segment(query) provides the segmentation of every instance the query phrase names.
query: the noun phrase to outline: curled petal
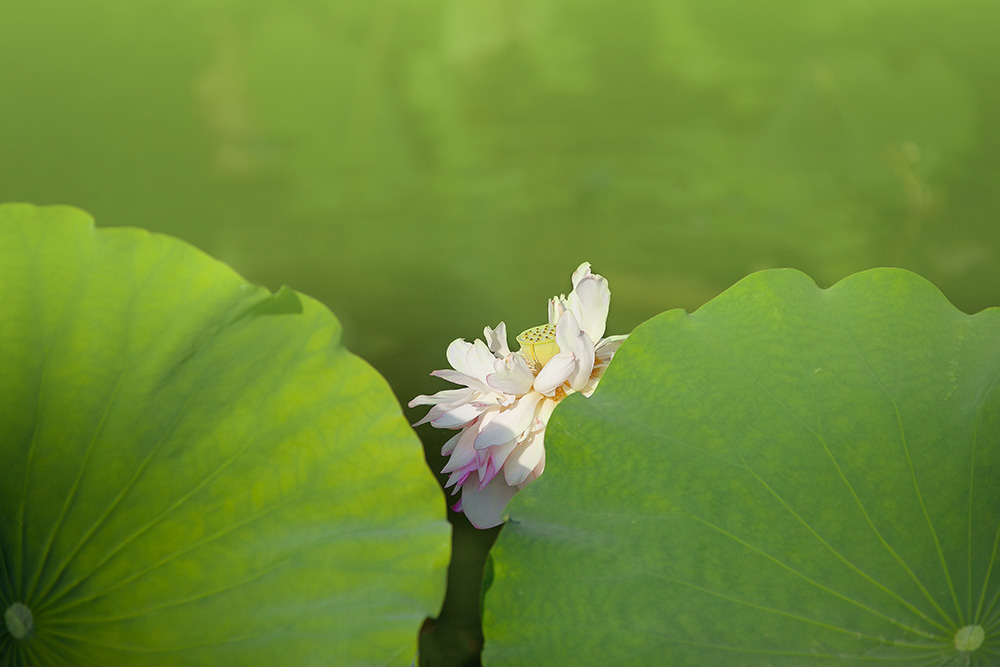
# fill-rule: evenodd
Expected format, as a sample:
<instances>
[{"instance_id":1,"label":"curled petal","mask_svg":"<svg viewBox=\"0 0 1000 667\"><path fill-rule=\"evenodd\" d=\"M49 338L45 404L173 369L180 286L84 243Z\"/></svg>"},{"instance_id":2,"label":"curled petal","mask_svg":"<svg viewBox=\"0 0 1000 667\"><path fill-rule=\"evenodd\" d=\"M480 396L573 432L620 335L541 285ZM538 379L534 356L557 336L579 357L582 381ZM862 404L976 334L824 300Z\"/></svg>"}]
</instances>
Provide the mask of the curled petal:
<instances>
[{"instance_id":1,"label":"curled petal","mask_svg":"<svg viewBox=\"0 0 1000 667\"><path fill-rule=\"evenodd\" d=\"M570 277L575 290L578 286L585 278L592 277L591 266L589 262L582 262Z\"/></svg>"},{"instance_id":2,"label":"curled petal","mask_svg":"<svg viewBox=\"0 0 1000 667\"><path fill-rule=\"evenodd\" d=\"M610 302L610 289L606 280L601 276L591 273L589 263L582 263L573 275L573 290L567 299L567 309L574 313L581 329L589 335L592 342L600 340L604 335Z\"/></svg>"},{"instance_id":3,"label":"curled petal","mask_svg":"<svg viewBox=\"0 0 1000 667\"><path fill-rule=\"evenodd\" d=\"M493 369L494 356L482 341L478 340L471 344L461 339L457 339L449 345L447 352L447 358L453 369L466 376L470 376L478 379L485 384L485 378Z\"/></svg>"},{"instance_id":4,"label":"curled petal","mask_svg":"<svg viewBox=\"0 0 1000 667\"><path fill-rule=\"evenodd\" d=\"M509 354L503 359L499 359L495 362L496 372L487 376L487 383L492 390L520 396L529 392L534 381L534 377L524 357L519 354Z\"/></svg>"},{"instance_id":5,"label":"curled petal","mask_svg":"<svg viewBox=\"0 0 1000 667\"><path fill-rule=\"evenodd\" d=\"M475 527L480 529L491 528L503 523L503 513L507 505L518 489L507 485L502 476L496 476L480 490L478 475L474 473L465 480L462 488L461 509Z\"/></svg>"},{"instance_id":6,"label":"curled petal","mask_svg":"<svg viewBox=\"0 0 1000 667\"><path fill-rule=\"evenodd\" d=\"M471 375L470 369L466 362L468 351L472 348L472 344L467 342L463 339L457 339L450 343L445 354L452 368L468 375Z\"/></svg>"},{"instance_id":7,"label":"curled petal","mask_svg":"<svg viewBox=\"0 0 1000 667\"><path fill-rule=\"evenodd\" d=\"M487 326L484 329L484 336L491 352L500 357L504 357L510 354L510 350L508 346L506 328L505 323L501 321L494 330Z\"/></svg>"}]
</instances>

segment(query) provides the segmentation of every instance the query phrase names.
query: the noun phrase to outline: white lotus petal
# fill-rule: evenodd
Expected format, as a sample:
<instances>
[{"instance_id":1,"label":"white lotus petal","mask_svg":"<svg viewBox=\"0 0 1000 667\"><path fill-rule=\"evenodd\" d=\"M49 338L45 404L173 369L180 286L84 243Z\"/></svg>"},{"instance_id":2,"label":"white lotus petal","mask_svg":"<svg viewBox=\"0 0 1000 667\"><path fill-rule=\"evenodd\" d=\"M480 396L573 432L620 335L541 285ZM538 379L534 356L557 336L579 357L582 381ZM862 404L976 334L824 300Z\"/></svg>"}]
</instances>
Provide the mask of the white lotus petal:
<instances>
[{"instance_id":1,"label":"white lotus petal","mask_svg":"<svg viewBox=\"0 0 1000 667\"><path fill-rule=\"evenodd\" d=\"M570 296L571 302L575 299L572 310L578 315L581 328L589 335L592 341L598 341L604 336L610 301L610 292L605 282L589 279L581 282L580 287Z\"/></svg>"},{"instance_id":2,"label":"white lotus petal","mask_svg":"<svg viewBox=\"0 0 1000 667\"><path fill-rule=\"evenodd\" d=\"M519 485L519 488L523 488L532 482L543 474L545 467L545 460L546 454L543 448L542 455L542 459L526 480Z\"/></svg>"},{"instance_id":3,"label":"white lotus petal","mask_svg":"<svg viewBox=\"0 0 1000 667\"><path fill-rule=\"evenodd\" d=\"M462 510L475 527L481 529L491 528L503 523L503 513L510 500L518 490L506 484L502 476L496 476L483 488L479 489L479 480L477 474L472 474L467 478L462 487L462 495L461 504Z\"/></svg>"},{"instance_id":4,"label":"white lotus petal","mask_svg":"<svg viewBox=\"0 0 1000 667\"><path fill-rule=\"evenodd\" d=\"M495 354L503 357L509 355L510 351L507 341L507 335L505 323L501 321L495 329L492 329L488 326L484 328L484 336L490 350Z\"/></svg>"},{"instance_id":5,"label":"white lotus petal","mask_svg":"<svg viewBox=\"0 0 1000 667\"><path fill-rule=\"evenodd\" d=\"M551 396L557 388L564 384L572 375L577 365L575 358L571 352L560 352L547 362L535 378L534 385L535 391L547 396Z\"/></svg>"},{"instance_id":6,"label":"white lotus petal","mask_svg":"<svg viewBox=\"0 0 1000 667\"><path fill-rule=\"evenodd\" d=\"M503 359L498 359L495 365L498 371L487 376L487 384L494 390L509 394L518 395L526 394L531 388L534 381L534 376L524 357L519 354L510 354Z\"/></svg>"},{"instance_id":7,"label":"white lotus petal","mask_svg":"<svg viewBox=\"0 0 1000 667\"><path fill-rule=\"evenodd\" d=\"M595 356L610 359L617 351L620 346L628 337L628 335L614 335L602 339L595 347Z\"/></svg>"},{"instance_id":8,"label":"white lotus petal","mask_svg":"<svg viewBox=\"0 0 1000 667\"><path fill-rule=\"evenodd\" d=\"M430 421L436 428L455 428L463 426L475 419L483 412L485 408L476 406L472 404L464 404L445 411L441 414L430 419ZM430 417L439 406L435 406L427 415Z\"/></svg>"},{"instance_id":9,"label":"white lotus petal","mask_svg":"<svg viewBox=\"0 0 1000 667\"><path fill-rule=\"evenodd\" d=\"M536 413L536 424L533 430L544 429L546 426L558 402L550 398L542 401Z\"/></svg>"},{"instance_id":10,"label":"white lotus petal","mask_svg":"<svg viewBox=\"0 0 1000 667\"><path fill-rule=\"evenodd\" d=\"M476 340L467 353L466 361L470 370L469 374L479 379L485 384L486 380L486 376L494 371L494 362L496 358L486 345L480 340Z\"/></svg>"},{"instance_id":11,"label":"white lotus petal","mask_svg":"<svg viewBox=\"0 0 1000 667\"><path fill-rule=\"evenodd\" d=\"M462 435L466 431L462 431L452 437L442 446L441 453L444 456L449 456L453 453L458 442Z\"/></svg>"},{"instance_id":12,"label":"white lotus petal","mask_svg":"<svg viewBox=\"0 0 1000 667\"><path fill-rule=\"evenodd\" d=\"M544 454L544 431L539 431L517 446L504 462L503 470L506 483L512 486L517 486L524 482L541 461Z\"/></svg>"},{"instance_id":13,"label":"white lotus petal","mask_svg":"<svg viewBox=\"0 0 1000 667\"><path fill-rule=\"evenodd\" d=\"M455 487L452 492L453 495L461 490L461 488L470 475L474 475L476 471L474 466L465 466L467 467L452 472L445 484L445 488Z\"/></svg>"},{"instance_id":14,"label":"white lotus petal","mask_svg":"<svg viewBox=\"0 0 1000 667\"><path fill-rule=\"evenodd\" d=\"M451 439L456 441L450 458L442 469L441 473L450 473L460 469L468 465L476 459L477 452L473 445L474 440L477 433L477 429L471 427L465 429L457 436Z\"/></svg>"},{"instance_id":15,"label":"white lotus petal","mask_svg":"<svg viewBox=\"0 0 1000 667\"><path fill-rule=\"evenodd\" d=\"M464 385L482 393L491 393L492 389L482 380L453 369L442 369L433 371L430 375L457 384Z\"/></svg>"},{"instance_id":16,"label":"white lotus petal","mask_svg":"<svg viewBox=\"0 0 1000 667\"><path fill-rule=\"evenodd\" d=\"M492 464L491 470L498 472L505 469L505 463L510 455L519 445L519 439L514 439L504 444L491 447L487 450Z\"/></svg>"},{"instance_id":17,"label":"white lotus petal","mask_svg":"<svg viewBox=\"0 0 1000 667\"><path fill-rule=\"evenodd\" d=\"M485 460L481 463L476 471L477 476L479 480L478 490L482 490L496 475L498 471L491 456L487 456Z\"/></svg>"},{"instance_id":18,"label":"white lotus petal","mask_svg":"<svg viewBox=\"0 0 1000 667\"><path fill-rule=\"evenodd\" d=\"M590 377L594 363L594 347L589 336L579 328L575 316L571 311L566 311L557 325L556 339L561 351L571 353L577 363L567 381L574 390L579 391L585 387Z\"/></svg>"},{"instance_id":19,"label":"white lotus petal","mask_svg":"<svg viewBox=\"0 0 1000 667\"><path fill-rule=\"evenodd\" d=\"M446 352L447 359L452 368L468 375L472 375L466 361L468 351L472 348L472 344L460 338L453 341L449 345Z\"/></svg>"},{"instance_id":20,"label":"white lotus petal","mask_svg":"<svg viewBox=\"0 0 1000 667\"><path fill-rule=\"evenodd\" d=\"M428 412L423 418L412 424L415 427L425 423L432 422L440 418L447 410L451 409L455 406L433 405Z\"/></svg>"},{"instance_id":21,"label":"white lotus petal","mask_svg":"<svg viewBox=\"0 0 1000 667\"><path fill-rule=\"evenodd\" d=\"M621 344L628 336L624 335L621 336L613 336L603 339L598 345L595 350L595 365L590 378L587 382L586 386L580 391L588 398L593 394L599 384L604 373Z\"/></svg>"},{"instance_id":22,"label":"white lotus petal","mask_svg":"<svg viewBox=\"0 0 1000 667\"><path fill-rule=\"evenodd\" d=\"M456 405L470 400L474 394L473 390L467 388L457 389L443 390L432 395L420 395L411 400L407 405L411 408L421 405L434 405L452 403Z\"/></svg>"},{"instance_id":23,"label":"white lotus petal","mask_svg":"<svg viewBox=\"0 0 1000 667\"><path fill-rule=\"evenodd\" d=\"M575 290L578 285L579 283L587 277L593 275L591 271L591 264L588 262L582 262L571 276L571 281Z\"/></svg>"},{"instance_id":24,"label":"white lotus petal","mask_svg":"<svg viewBox=\"0 0 1000 667\"><path fill-rule=\"evenodd\" d=\"M610 290L606 280L602 276L591 273L589 263L584 262L573 274L573 290L567 299L566 308L575 314L579 325L590 337L592 342L599 341L604 334L610 301Z\"/></svg>"},{"instance_id":25,"label":"white lotus petal","mask_svg":"<svg viewBox=\"0 0 1000 667\"><path fill-rule=\"evenodd\" d=\"M519 437L524 431L530 427L534 418L535 409L542 396L535 391L523 397L512 407L500 412L481 430L475 440L475 448L480 450L489 447L506 443Z\"/></svg>"},{"instance_id":26,"label":"white lotus petal","mask_svg":"<svg viewBox=\"0 0 1000 667\"><path fill-rule=\"evenodd\" d=\"M566 297L562 295L551 297L548 304L548 324L556 324L563 313L566 309Z\"/></svg>"},{"instance_id":27,"label":"white lotus petal","mask_svg":"<svg viewBox=\"0 0 1000 667\"><path fill-rule=\"evenodd\" d=\"M575 314L571 311L567 311L561 317L556 327L556 339L561 351L567 351L572 344L572 339L579 338L582 332Z\"/></svg>"}]
</instances>

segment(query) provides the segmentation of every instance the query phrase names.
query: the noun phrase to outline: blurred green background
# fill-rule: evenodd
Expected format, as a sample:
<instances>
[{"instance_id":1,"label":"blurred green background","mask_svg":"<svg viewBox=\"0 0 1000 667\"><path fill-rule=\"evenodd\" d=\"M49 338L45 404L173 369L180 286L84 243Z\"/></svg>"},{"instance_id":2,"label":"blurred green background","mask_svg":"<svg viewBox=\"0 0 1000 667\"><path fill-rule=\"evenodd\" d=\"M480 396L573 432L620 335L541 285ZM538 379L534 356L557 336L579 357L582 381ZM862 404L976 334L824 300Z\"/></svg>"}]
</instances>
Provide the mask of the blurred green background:
<instances>
[{"instance_id":1,"label":"blurred green background","mask_svg":"<svg viewBox=\"0 0 1000 667\"><path fill-rule=\"evenodd\" d=\"M504 318L512 334L545 320L547 297L570 289L569 274L584 259L610 280L613 297L608 333L621 333L669 307L694 309L749 272L778 265L803 269L825 287L855 271L884 264L905 267L930 278L958 307L971 312L998 303L1000 228L1000 3L978 0L758 0L286 0L280 3L261 0L4 0L0 19L0 200L74 204L92 212L102 226L137 225L183 238L272 289L286 283L327 303L345 324L347 344L386 376L402 402L447 386L426 374L445 365L444 350L454 337L472 338ZM435 664L457 664L478 652L478 579L482 555L496 531L478 535L457 519L454 585L439 623L427 627L424 656ZM421 429L433 467L442 464L435 451L449 434Z\"/></svg>"}]
</instances>

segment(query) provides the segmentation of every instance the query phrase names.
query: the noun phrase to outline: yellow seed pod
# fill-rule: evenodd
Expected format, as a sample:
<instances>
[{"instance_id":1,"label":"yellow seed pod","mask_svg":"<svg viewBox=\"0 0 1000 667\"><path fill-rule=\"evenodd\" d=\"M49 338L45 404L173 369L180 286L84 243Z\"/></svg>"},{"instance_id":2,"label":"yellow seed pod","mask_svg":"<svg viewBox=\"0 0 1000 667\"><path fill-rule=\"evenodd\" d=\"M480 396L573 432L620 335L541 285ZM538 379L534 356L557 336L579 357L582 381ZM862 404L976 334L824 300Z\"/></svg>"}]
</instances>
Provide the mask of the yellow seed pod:
<instances>
[{"instance_id":1,"label":"yellow seed pod","mask_svg":"<svg viewBox=\"0 0 1000 667\"><path fill-rule=\"evenodd\" d=\"M556 339L556 324L546 324L530 328L517 336L516 341L521 345L520 352L530 364L538 367L542 366L560 351Z\"/></svg>"}]
</instances>

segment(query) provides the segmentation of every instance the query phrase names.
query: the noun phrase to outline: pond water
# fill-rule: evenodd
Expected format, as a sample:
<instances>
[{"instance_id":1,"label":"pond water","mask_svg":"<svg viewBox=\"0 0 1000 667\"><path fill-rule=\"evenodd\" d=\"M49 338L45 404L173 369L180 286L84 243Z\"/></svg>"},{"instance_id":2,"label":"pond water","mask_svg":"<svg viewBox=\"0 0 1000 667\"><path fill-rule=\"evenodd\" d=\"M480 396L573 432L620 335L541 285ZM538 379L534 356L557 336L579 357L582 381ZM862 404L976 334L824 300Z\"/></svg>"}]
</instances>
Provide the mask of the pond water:
<instances>
[{"instance_id":1,"label":"pond water","mask_svg":"<svg viewBox=\"0 0 1000 667\"><path fill-rule=\"evenodd\" d=\"M229 263L248 279L275 288L285 283L328 304L345 325L347 344L386 376L402 402L445 386L426 374L445 365L444 350L453 337L474 338L503 318L513 333L545 321L547 297L569 290L569 273L585 259L610 280L613 297L608 333L623 333L669 307L696 308L751 271L786 266L802 269L824 286L865 268L890 265L912 269L934 282L956 305L970 313L1000 302L1000 85L1000 5L972 0L829 2L709 0L480 0L289 0L110 1L6 0L0 14L0 200L74 204L93 213L101 226L140 226L178 236ZM449 660L476 653L476 592L448 600L437 650ZM492 535L470 536L459 522L455 576L475 581L480 556ZM421 431L432 451L445 437Z\"/></svg>"}]
</instances>

